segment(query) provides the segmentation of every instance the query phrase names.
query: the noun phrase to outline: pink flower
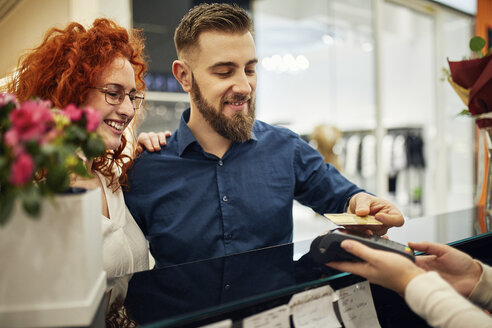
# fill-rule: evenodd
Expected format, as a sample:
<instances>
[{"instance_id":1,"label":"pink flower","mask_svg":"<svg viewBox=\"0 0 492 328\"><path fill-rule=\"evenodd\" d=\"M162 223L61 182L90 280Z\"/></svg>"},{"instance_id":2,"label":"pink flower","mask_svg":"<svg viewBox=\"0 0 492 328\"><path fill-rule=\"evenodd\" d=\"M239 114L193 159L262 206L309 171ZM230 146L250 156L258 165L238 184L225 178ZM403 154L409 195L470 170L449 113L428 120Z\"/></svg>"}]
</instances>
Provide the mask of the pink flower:
<instances>
[{"instance_id":1,"label":"pink flower","mask_svg":"<svg viewBox=\"0 0 492 328\"><path fill-rule=\"evenodd\" d=\"M73 104L69 104L63 111L68 117L71 121L79 121L81 118L83 113L82 110L77 107Z\"/></svg>"},{"instance_id":2,"label":"pink flower","mask_svg":"<svg viewBox=\"0 0 492 328\"><path fill-rule=\"evenodd\" d=\"M87 121L86 128L88 132L93 132L96 130L100 123L100 113L91 107L86 107L84 111L85 111L86 119Z\"/></svg>"},{"instance_id":3,"label":"pink flower","mask_svg":"<svg viewBox=\"0 0 492 328\"><path fill-rule=\"evenodd\" d=\"M49 108L49 102L26 101L26 102L22 104L20 108L13 110L10 114L10 119L12 123L12 127L16 130L20 141L33 140L37 140L42 137L45 132L53 126L54 122L52 114Z\"/></svg>"},{"instance_id":4,"label":"pink flower","mask_svg":"<svg viewBox=\"0 0 492 328\"><path fill-rule=\"evenodd\" d=\"M21 186L25 184L31 180L33 174L34 166L34 162L31 156L23 152L23 153L19 154L14 163L11 170L10 181L13 185L17 186Z\"/></svg>"},{"instance_id":5,"label":"pink flower","mask_svg":"<svg viewBox=\"0 0 492 328\"><path fill-rule=\"evenodd\" d=\"M0 107L2 107L7 104L9 103L13 103L18 107L19 105L15 95L14 94L4 93L0 93Z\"/></svg>"},{"instance_id":6,"label":"pink flower","mask_svg":"<svg viewBox=\"0 0 492 328\"><path fill-rule=\"evenodd\" d=\"M9 129L5 134L4 136L4 140L5 144L11 147L15 147L19 142L19 137L17 131L13 129Z\"/></svg>"},{"instance_id":7,"label":"pink flower","mask_svg":"<svg viewBox=\"0 0 492 328\"><path fill-rule=\"evenodd\" d=\"M36 101L39 105L40 106L48 109L52 107L52 102L49 100L45 100L37 99Z\"/></svg>"},{"instance_id":8,"label":"pink flower","mask_svg":"<svg viewBox=\"0 0 492 328\"><path fill-rule=\"evenodd\" d=\"M4 106L11 102L12 103L17 104L17 99L14 94L8 93L2 93L4 92L0 93L0 107Z\"/></svg>"},{"instance_id":9,"label":"pink flower","mask_svg":"<svg viewBox=\"0 0 492 328\"><path fill-rule=\"evenodd\" d=\"M45 144L50 143L54 140L60 135L60 131L54 128L50 130L40 139L40 144Z\"/></svg>"}]
</instances>

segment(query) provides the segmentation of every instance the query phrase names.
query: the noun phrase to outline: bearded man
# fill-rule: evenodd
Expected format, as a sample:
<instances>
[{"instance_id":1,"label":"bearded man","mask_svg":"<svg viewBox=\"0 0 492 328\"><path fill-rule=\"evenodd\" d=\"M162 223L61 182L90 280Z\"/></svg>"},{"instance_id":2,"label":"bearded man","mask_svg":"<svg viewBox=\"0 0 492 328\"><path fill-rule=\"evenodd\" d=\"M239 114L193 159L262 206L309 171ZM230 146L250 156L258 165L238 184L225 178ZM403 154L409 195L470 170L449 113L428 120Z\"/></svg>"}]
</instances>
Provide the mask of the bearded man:
<instances>
[{"instance_id":1,"label":"bearded man","mask_svg":"<svg viewBox=\"0 0 492 328\"><path fill-rule=\"evenodd\" d=\"M252 32L253 24L247 13L237 6L216 3L196 5L182 19L176 30L174 39L178 57L173 63L173 74L190 97L190 108L183 113L179 127L167 141L167 145L157 152L145 152L135 162L133 170L129 174L129 190L125 194L126 203L149 242L157 267L216 257L291 242L293 230L292 206L294 198L319 213L340 213L346 211L363 216L371 214L384 224L374 233L384 234L389 227L403 225L403 215L390 203L367 193L347 180L331 164L325 164L321 155L292 131L255 120L256 65L258 61Z\"/></svg>"}]
</instances>

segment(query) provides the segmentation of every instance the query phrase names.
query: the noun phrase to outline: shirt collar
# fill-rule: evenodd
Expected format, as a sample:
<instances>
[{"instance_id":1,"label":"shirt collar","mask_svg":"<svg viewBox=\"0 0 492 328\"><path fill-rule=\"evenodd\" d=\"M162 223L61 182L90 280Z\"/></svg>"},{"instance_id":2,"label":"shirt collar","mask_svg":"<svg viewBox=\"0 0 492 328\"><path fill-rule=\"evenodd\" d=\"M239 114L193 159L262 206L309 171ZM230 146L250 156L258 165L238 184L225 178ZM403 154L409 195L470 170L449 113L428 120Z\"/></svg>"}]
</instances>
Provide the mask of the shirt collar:
<instances>
[{"instance_id":1,"label":"shirt collar","mask_svg":"<svg viewBox=\"0 0 492 328\"><path fill-rule=\"evenodd\" d=\"M188 109L184 111L182 115L177 133L178 137L178 146L179 156L182 156L183 153L186 148L192 143L197 142L196 138L194 136L188 126L187 123L189 121L190 115L190 110L188 107Z\"/></svg>"},{"instance_id":2,"label":"shirt collar","mask_svg":"<svg viewBox=\"0 0 492 328\"><path fill-rule=\"evenodd\" d=\"M190 116L190 108L188 108L182 114L179 126L177 133L178 137L178 146L179 156L181 156L187 147L194 142L198 142L189 128L187 124L189 120ZM257 138L253 128L250 141L251 140L257 141Z\"/></svg>"},{"instance_id":3,"label":"shirt collar","mask_svg":"<svg viewBox=\"0 0 492 328\"><path fill-rule=\"evenodd\" d=\"M250 140L257 141L257 138L255 133L255 129L256 121L255 122L252 129L251 138Z\"/></svg>"}]
</instances>

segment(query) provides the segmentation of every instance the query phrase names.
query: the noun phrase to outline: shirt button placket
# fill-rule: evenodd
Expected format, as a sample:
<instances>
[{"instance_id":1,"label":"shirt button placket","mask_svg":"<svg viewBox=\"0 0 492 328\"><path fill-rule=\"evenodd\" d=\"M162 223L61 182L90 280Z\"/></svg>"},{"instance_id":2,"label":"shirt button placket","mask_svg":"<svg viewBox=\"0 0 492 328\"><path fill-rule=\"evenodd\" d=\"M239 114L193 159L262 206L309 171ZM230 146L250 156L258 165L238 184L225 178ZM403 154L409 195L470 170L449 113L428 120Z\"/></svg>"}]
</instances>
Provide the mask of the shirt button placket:
<instances>
[{"instance_id":1,"label":"shirt button placket","mask_svg":"<svg viewBox=\"0 0 492 328\"><path fill-rule=\"evenodd\" d=\"M228 233L224 234L224 236L226 243L226 244L231 241L232 237L232 234ZM222 159L219 159L217 163L220 171L220 168L224 166L224 163ZM227 203L229 201L229 197L227 195L223 195L222 197L222 201L225 203ZM225 290L228 290L230 287L229 283L225 285Z\"/></svg>"}]
</instances>

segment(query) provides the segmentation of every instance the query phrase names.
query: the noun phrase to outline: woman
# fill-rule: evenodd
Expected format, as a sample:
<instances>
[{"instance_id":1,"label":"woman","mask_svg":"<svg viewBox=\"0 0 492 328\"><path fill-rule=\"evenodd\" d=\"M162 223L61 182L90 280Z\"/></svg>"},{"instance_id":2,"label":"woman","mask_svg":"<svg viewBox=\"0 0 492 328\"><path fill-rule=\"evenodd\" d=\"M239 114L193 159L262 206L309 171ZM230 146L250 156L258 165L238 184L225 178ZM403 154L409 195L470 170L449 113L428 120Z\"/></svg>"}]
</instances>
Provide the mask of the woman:
<instances>
[{"instance_id":1,"label":"woman","mask_svg":"<svg viewBox=\"0 0 492 328\"><path fill-rule=\"evenodd\" d=\"M331 262L326 265L332 268L356 274L366 278L371 282L393 290L402 295L409 306L412 310L426 320L429 325L435 327L492 327L492 317L482 310L492 310L492 268L479 261L473 259L468 255L450 246L430 242L408 243L411 248L428 254L424 256L417 256L416 264L405 257L391 252L373 249L353 240L344 240L341 245L346 251L364 260L364 262Z\"/></svg>"},{"instance_id":2,"label":"woman","mask_svg":"<svg viewBox=\"0 0 492 328\"><path fill-rule=\"evenodd\" d=\"M96 19L88 30L78 23L72 22L64 29L49 29L41 45L20 57L17 74L8 86L8 91L15 94L21 102L33 97L50 100L56 108L64 108L71 103L81 107L90 106L100 112L102 120L97 130L106 145L106 154L87 164L93 176L92 178L72 177L71 186L89 189L101 188L102 198L103 264L109 278L120 276L134 272L148 269L149 265L147 242L124 203L121 187L127 179L126 170L132 163L135 142L133 131L133 126L144 97L142 92L146 86L143 77L146 67L143 53L144 45L141 36L137 30L129 34L127 30L107 19ZM113 291L112 300L116 297Z\"/></svg>"}]
</instances>

